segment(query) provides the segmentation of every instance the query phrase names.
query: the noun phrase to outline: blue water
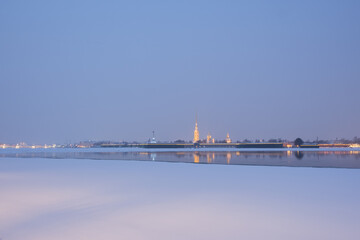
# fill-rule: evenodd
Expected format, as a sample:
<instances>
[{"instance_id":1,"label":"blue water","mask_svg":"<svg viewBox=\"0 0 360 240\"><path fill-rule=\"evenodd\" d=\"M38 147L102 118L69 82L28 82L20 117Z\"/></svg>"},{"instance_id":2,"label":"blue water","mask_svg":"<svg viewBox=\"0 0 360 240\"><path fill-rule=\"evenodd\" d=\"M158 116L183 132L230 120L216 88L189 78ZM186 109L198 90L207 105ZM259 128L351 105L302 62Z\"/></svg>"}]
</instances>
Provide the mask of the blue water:
<instances>
[{"instance_id":1,"label":"blue water","mask_svg":"<svg viewBox=\"0 0 360 240\"><path fill-rule=\"evenodd\" d=\"M360 235L360 193L359 189L360 169L296 167L298 168L212 164L195 164L158 161L94 161L83 158L79 159L30 158L0 157L0 236L1 240L22 239L91 239L259 239L358 239Z\"/></svg>"},{"instance_id":2,"label":"blue water","mask_svg":"<svg viewBox=\"0 0 360 240\"><path fill-rule=\"evenodd\" d=\"M171 162L199 163L210 164L245 165L268 166L310 167L341 168L356 168L360 169L360 149L352 149L348 148L338 149L284 149L240 149L242 150L225 148L221 149L216 148L212 149L153 149L131 148L103 148L73 149L59 148L57 149L0 149L0 158L4 157L23 158L76 159L109 160L127 160L148 161Z\"/></svg>"}]
</instances>

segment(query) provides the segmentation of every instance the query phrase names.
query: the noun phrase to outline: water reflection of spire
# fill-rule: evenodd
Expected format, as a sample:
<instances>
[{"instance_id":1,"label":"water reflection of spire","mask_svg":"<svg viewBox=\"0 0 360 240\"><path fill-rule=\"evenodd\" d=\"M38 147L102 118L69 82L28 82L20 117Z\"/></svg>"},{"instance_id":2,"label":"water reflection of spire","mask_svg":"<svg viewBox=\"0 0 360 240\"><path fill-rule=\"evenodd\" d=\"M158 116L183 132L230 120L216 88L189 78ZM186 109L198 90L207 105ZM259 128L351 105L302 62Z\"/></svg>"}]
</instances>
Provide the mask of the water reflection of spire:
<instances>
[{"instance_id":1,"label":"water reflection of spire","mask_svg":"<svg viewBox=\"0 0 360 240\"><path fill-rule=\"evenodd\" d=\"M151 152L150 157L152 160L153 161L157 160L156 159L157 154L156 153L152 153Z\"/></svg>"},{"instance_id":2,"label":"water reflection of spire","mask_svg":"<svg viewBox=\"0 0 360 240\"><path fill-rule=\"evenodd\" d=\"M194 153L193 155L194 159L194 163L199 163L199 159L200 157L198 153Z\"/></svg>"}]
</instances>

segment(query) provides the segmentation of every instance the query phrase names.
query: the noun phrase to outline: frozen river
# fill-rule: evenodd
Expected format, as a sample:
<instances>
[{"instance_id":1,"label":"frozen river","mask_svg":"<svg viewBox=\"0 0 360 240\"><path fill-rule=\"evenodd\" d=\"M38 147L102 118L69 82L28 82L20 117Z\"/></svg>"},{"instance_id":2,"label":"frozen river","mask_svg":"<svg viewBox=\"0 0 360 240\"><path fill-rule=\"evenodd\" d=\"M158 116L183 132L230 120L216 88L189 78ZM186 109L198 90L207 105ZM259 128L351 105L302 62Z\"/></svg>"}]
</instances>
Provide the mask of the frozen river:
<instances>
[{"instance_id":1,"label":"frozen river","mask_svg":"<svg viewBox=\"0 0 360 240\"><path fill-rule=\"evenodd\" d=\"M183 152L163 151L153 151L149 152L116 150L112 149L86 150L53 149L49 150L17 150L6 149L0 151L0 240L23 239L35 240L61 239L201 239L358 239L360 235L360 188L359 151L308 151L304 152L290 151L247 151L243 152L218 150L210 151L187 151ZM279 167L277 166L304 166L302 167ZM188 164L190 163L208 163L210 164Z\"/></svg>"}]
</instances>

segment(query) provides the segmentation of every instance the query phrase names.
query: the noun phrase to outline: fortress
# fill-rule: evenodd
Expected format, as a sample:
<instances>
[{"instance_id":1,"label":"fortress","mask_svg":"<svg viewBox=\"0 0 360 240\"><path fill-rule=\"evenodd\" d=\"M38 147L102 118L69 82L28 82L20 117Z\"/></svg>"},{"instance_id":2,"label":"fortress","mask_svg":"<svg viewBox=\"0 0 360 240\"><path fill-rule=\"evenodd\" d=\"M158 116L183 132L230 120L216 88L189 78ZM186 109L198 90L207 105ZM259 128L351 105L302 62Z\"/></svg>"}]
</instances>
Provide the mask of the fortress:
<instances>
[{"instance_id":1,"label":"fortress","mask_svg":"<svg viewBox=\"0 0 360 240\"><path fill-rule=\"evenodd\" d=\"M198 125L197 117L196 116L195 127L193 139L193 142L194 144L199 143L201 142L200 137L198 136L200 136L199 132ZM209 132L206 139L206 143L209 144L215 144L215 138L212 138L212 137ZM229 136L229 133L227 133L225 142L228 144L232 143L231 142L231 140Z\"/></svg>"},{"instance_id":2,"label":"fortress","mask_svg":"<svg viewBox=\"0 0 360 240\"><path fill-rule=\"evenodd\" d=\"M283 148L285 144L281 143L232 143L230 138L229 133L227 133L225 141L220 142L216 142L214 138L208 133L206 140L201 140L200 137L197 118L196 116L195 127L193 137L193 143L158 143L155 141L144 144L138 144L134 147L153 148Z\"/></svg>"}]
</instances>

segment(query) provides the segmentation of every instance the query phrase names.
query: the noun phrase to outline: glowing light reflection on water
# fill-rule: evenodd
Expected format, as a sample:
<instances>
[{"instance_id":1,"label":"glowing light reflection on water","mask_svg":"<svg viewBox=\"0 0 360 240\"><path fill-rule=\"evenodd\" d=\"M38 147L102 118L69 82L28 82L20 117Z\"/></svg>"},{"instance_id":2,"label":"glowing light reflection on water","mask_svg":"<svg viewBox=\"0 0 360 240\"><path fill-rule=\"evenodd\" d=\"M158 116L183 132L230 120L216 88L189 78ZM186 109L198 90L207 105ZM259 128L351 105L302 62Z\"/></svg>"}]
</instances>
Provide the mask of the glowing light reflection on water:
<instances>
[{"instance_id":1,"label":"glowing light reflection on water","mask_svg":"<svg viewBox=\"0 0 360 240\"><path fill-rule=\"evenodd\" d=\"M93 149L84 150L74 149L39 151L16 151L0 152L0 157L34 158L73 159L111 160L127 160L148 161L171 162L201 163L214 164L241 165L278 166L305 167L354 168L360 168L360 151L347 149L337 150L320 150L316 151L312 150L302 150L294 149L290 150L284 149L270 149L257 150L251 149L238 151L234 150L219 149L207 150L188 150L184 151L174 150L157 150L153 149L148 151L140 149L114 149L101 150Z\"/></svg>"}]
</instances>

